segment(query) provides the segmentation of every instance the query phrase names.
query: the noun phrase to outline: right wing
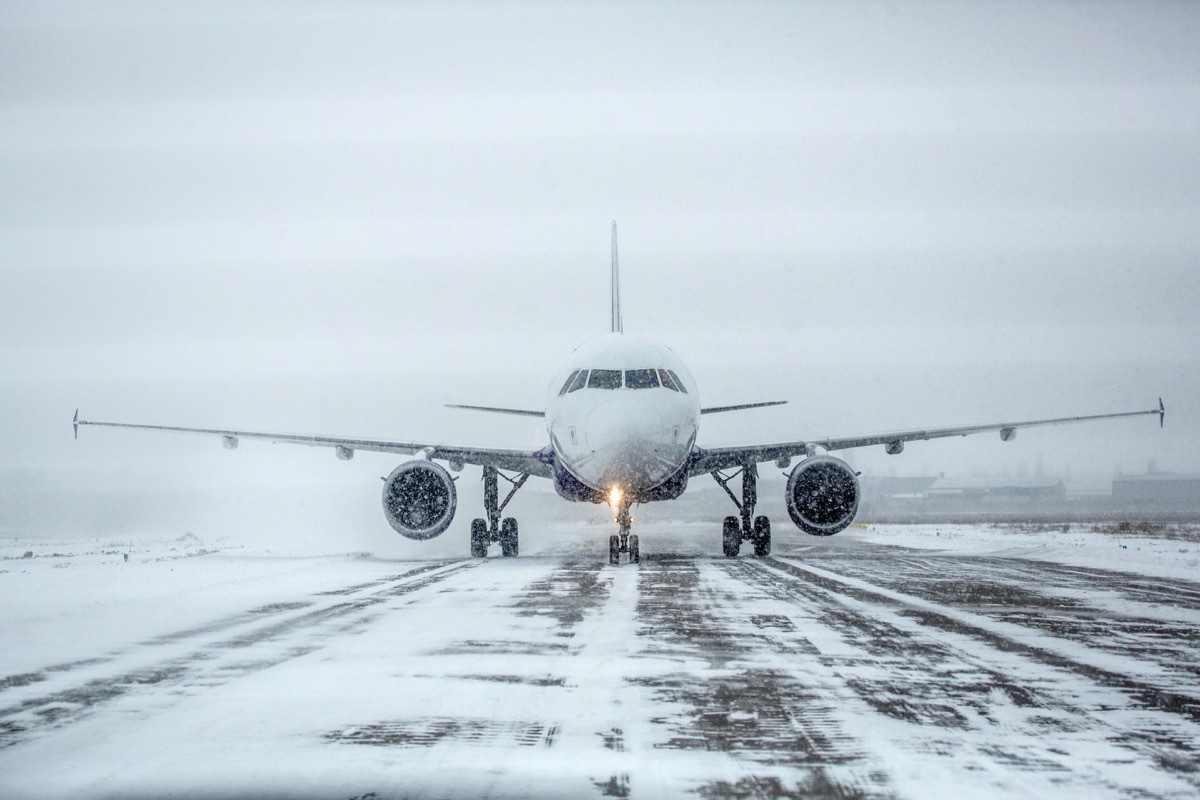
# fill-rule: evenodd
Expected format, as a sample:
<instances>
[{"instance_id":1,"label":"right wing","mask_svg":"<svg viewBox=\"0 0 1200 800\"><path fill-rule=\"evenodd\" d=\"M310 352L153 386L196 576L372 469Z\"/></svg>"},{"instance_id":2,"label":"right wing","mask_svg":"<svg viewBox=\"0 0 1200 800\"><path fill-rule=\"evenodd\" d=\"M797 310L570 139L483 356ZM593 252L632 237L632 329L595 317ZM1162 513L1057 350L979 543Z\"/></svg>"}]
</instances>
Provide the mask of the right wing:
<instances>
[{"instance_id":1,"label":"right wing","mask_svg":"<svg viewBox=\"0 0 1200 800\"><path fill-rule=\"evenodd\" d=\"M272 442L334 448L340 458L349 459L356 450L423 456L428 459L439 459L458 464L485 466L542 477L553 477L553 471L549 464L539 459L538 452L488 448L317 435L291 434L196 428L81 420L77 410L73 422L77 438L79 426L89 426L183 433L191 433L223 437L227 447L236 447L240 439L254 439Z\"/></svg>"},{"instance_id":2,"label":"right wing","mask_svg":"<svg viewBox=\"0 0 1200 800\"><path fill-rule=\"evenodd\" d=\"M690 468L690 475L698 475L722 469L729 469L749 464L813 454L817 448L829 451L875 445L883 445L896 454L903 449L903 442L969 435L982 432L997 431L1005 442L1014 437L1017 429L1145 415L1159 415L1161 427L1165 414L1165 408L1160 397L1158 407L1147 410L1013 422L1006 422L924 429L779 443L706 449Z\"/></svg>"},{"instance_id":3,"label":"right wing","mask_svg":"<svg viewBox=\"0 0 1200 800\"><path fill-rule=\"evenodd\" d=\"M546 413L539 411L470 405L454 404L446 404L446 407L451 408L472 410L503 414L521 416L544 418Z\"/></svg>"}]
</instances>

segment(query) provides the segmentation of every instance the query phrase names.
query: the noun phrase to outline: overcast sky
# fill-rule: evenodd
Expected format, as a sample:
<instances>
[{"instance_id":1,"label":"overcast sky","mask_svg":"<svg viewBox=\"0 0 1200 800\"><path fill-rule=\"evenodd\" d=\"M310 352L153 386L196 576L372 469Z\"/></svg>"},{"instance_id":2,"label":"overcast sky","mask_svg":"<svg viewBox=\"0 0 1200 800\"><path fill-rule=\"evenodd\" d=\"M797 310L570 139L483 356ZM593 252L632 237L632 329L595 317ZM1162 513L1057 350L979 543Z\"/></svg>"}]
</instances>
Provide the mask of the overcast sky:
<instances>
[{"instance_id":1,"label":"overcast sky","mask_svg":"<svg viewBox=\"0 0 1200 800\"><path fill-rule=\"evenodd\" d=\"M1111 474L1114 469L1200 471L1200 377L1200 5L1193 3L692 3L682 4L102 3L1 2L0 23L0 427L4 468L32 468L77 480L147 479L188 484L251 468L264 480L387 473L388 457L325 467L333 456L257 446L212 454L212 442L95 430L73 443L68 423L76 404L91 418L532 446L542 443L528 420L485 418L439 408L448 402L540 407L548 379L576 344L606 330L609 220L619 220L626 330L668 342L694 367L706 405L787 398L788 407L706 419L700 443L779 440L920 426L1148 408L1163 394L1170 411L1165 432L1149 419L970 440L913 445L900 457L861 452L858 467L876 472L1011 471L1040 458L1046 469Z\"/></svg>"}]
</instances>

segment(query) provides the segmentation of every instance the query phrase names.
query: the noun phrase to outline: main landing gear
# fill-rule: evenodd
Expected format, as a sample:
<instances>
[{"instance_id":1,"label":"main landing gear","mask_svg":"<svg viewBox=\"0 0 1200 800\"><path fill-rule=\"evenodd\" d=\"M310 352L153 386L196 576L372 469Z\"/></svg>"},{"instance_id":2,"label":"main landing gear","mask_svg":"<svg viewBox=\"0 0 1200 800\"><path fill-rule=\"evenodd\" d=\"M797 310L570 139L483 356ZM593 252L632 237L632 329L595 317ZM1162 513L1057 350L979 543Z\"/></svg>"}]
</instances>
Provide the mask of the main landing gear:
<instances>
[{"instance_id":1,"label":"main landing gear","mask_svg":"<svg viewBox=\"0 0 1200 800\"><path fill-rule=\"evenodd\" d=\"M757 464L750 463L743 466L739 472L727 477L718 472L711 473L713 477L723 488L740 511L740 518L728 515L723 522L723 551L725 556L735 559L739 554L741 545L745 540L754 544L754 555L761 557L769 556L771 549L771 530L769 518L762 516L754 517L754 511L757 500ZM742 479L742 498L740 502L728 485L740 472Z\"/></svg>"},{"instance_id":2,"label":"main landing gear","mask_svg":"<svg viewBox=\"0 0 1200 800\"><path fill-rule=\"evenodd\" d=\"M471 522L471 557L486 558L490 543L499 542L503 557L515 557L518 553L518 523L513 517L501 519L500 515L511 499L528 478L528 474L522 474L516 479L501 474L495 467L485 466L483 470L484 502L487 519L477 518ZM500 476L513 485L503 501L499 502L498 480Z\"/></svg>"},{"instance_id":3,"label":"main landing gear","mask_svg":"<svg viewBox=\"0 0 1200 800\"><path fill-rule=\"evenodd\" d=\"M639 536L630 534L632 518L629 512L630 501L624 498L619 501L616 521L619 526L619 534L611 535L609 539L609 565L620 565L620 553L627 553L629 563L640 563Z\"/></svg>"}]
</instances>

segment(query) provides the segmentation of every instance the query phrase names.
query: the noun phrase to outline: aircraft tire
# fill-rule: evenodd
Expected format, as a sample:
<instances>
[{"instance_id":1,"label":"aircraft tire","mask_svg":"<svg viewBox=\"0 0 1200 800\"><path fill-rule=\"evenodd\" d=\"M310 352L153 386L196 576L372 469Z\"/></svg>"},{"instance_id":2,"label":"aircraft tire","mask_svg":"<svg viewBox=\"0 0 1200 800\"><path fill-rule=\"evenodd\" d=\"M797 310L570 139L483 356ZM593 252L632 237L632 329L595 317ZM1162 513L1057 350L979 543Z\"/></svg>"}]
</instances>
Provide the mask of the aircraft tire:
<instances>
[{"instance_id":1,"label":"aircraft tire","mask_svg":"<svg viewBox=\"0 0 1200 800\"><path fill-rule=\"evenodd\" d=\"M476 517L471 524L471 556L475 558L486 558L489 544L489 540L486 521Z\"/></svg>"},{"instance_id":2,"label":"aircraft tire","mask_svg":"<svg viewBox=\"0 0 1200 800\"><path fill-rule=\"evenodd\" d=\"M620 561L620 540L619 536L614 534L609 537L609 561L610 565L619 565Z\"/></svg>"},{"instance_id":3,"label":"aircraft tire","mask_svg":"<svg viewBox=\"0 0 1200 800\"><path fill-rule=\"evenodd\" d=\"M725 557L736 558L739 554L741 542L741 533L738 519L732 516L727 516L723 522L723 549Z\"/></svg>"},{"instance_id":4,"label":"aircraft tire","mask_svg":"<svg viewBox=\"0 0 1200 800\"><path fill-rule=\"evenodd\" d=\"M771 528L769 519L764 516L760 516L754 519L754 554L758 557L765 557L770 555L771 549Z\"/></svg>"},{"instance_id":5,"label":"aircraft tire","mask_svg":"<svg viewBox=\"0 0 1200 800\"><path fill-rule=\"evenodd\" d=\"M504 518L501 523L500 541L503 557L516 557L518 554L518 522L513 518Z\"/></svg>"},{"instance_id":6,"label":"aircraft tire","mask_svg":"<svg viewBox=\"0 0 1200 800\"><path fill-rule=\"evenodd\" d=\"M640 553L638 536L634 535L631 535L628 540L629 558L629 563L640 563Z\"/></svg>"}]
</instances>

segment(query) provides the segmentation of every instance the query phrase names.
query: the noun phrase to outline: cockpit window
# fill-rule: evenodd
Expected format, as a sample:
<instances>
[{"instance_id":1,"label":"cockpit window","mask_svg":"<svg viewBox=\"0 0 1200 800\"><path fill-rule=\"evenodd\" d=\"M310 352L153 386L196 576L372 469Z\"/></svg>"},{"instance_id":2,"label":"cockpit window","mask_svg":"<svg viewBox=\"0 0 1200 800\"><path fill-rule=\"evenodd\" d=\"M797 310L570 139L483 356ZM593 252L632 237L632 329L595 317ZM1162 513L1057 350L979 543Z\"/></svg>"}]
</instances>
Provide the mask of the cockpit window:
<instances>
[{"instance_id":1,"label":"cockpit window","mask_svg":"<svg viewBox=\"0 0 1200 800\"><path fill-rule=\"evenodd\" d=\"M559 397L565 394L570 390L572 383L576 380L579 375L580 371L576 370L570 374L564 383L559 393Z\"/></svg>"},{"instance_id":2,"label":"cockpit window","mask_svg":"<svg viewBox=\"0 0 1200 800\"><path fill-rule=\"evenodd\" d=\"M608 370L596 369L591 371L587 384L588 388L613 389L619 389L622 385L622 372L619 370Z\"/></svg>"},{"instance_id":3,"label":"cockpit window","mask_svg":"<svg viewBox=\"0 0 1200 800\"><path fill-rule=\"evenodd\" d=\"M585 388L610 389L630 388L635 389L656 388L661 386L676 392L687 393L676 372L665 369L648 368L628 370L576 370L569 375L559 392L559 396Z\"/></svg>"},{"instance_id":4,"label":"cockpit window","mask_svg":"<svg viewBox=\"0 0 1200 800\"><path fill-rule=\"evenodd\" d=\"M588 374L588 370L579 370L577 374L573 377L574 379L566 390L568 392L573 392L583 388L587 384Z\"/></svg>"},{"instance_id":5,"label":"cockpit window","mask_svg":"<svg viewBox=\"0 0 1200 800\"><path fill-rule=\"evenodd\" d=\"M656 370L652 369L636 369L634 370L625 370L624 375L626 388L640 389L647 388L657 388L660 384Z\"/></svg>"},{"instance_id":6,"label":"cockpit window","mask_svg":"<svg viewBox=\"0 0 1200 800\"><path fill-rule=\"evenodd\" d=\"M672 377L672 375L667 369L658 369L657 372L661 381L661 385L676 392L682 391L681 387L676 382Z\"/></svg>"}]
</instances>

